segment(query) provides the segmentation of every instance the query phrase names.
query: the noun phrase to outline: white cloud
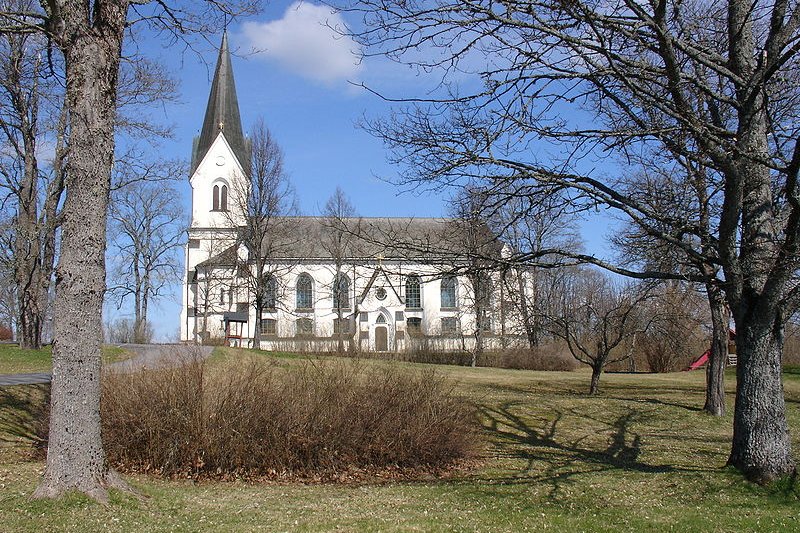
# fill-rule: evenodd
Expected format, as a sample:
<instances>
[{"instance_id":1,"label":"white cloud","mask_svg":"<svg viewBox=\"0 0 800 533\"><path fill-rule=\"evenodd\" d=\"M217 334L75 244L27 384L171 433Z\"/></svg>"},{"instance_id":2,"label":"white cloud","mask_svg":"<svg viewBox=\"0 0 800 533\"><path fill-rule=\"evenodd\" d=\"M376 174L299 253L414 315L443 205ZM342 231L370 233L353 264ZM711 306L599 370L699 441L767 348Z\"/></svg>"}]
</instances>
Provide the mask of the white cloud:
<instances>
[{"instance_id":1,"label":"white cloud","mask_svg":"<svg viewBox=\"0 0 800 533\"><path fill-rule=\"evenodd\" d=\"M243 25L243 33L249 44L259 57L279 62L286 68L302 76L328 84L344 80L355 80L362 68L357 56L358 46L352 39L338 35L332 28L345 28L345 22L339 14L324 6L298 1L289 6L281 19L262 23L248 22Z\"/></svg>"}]
</instances>

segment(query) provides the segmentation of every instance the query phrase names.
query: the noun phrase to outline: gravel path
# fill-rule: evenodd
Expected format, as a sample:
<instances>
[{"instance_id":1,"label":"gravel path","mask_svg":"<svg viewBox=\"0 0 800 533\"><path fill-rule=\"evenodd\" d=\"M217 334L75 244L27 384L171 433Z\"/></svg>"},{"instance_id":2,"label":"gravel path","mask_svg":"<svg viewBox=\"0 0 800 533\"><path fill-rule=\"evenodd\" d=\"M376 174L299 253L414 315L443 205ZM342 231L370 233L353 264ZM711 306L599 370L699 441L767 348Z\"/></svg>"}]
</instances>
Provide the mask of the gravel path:
<instances>
[{"instance_id":1,"label":"gravel path","mask_svg":"<svg viewBox=\"0 0 800 533\"><path fill-rule=\"evenodd\" d=\"M162 366L168 366L177 362L183 357L189 357L195 354L206 359L214 349L208 346L188 346L173 344L123 344L119 346L135 355L126 360L106 365L104 367L123 372L129 372L145 368L154 368ZM23 385L49 383L51 379L51 373L26 373L22 374L0 374L0 387L5 386Z\"/></svg>"},{"instance_id":2,"label":"gravel path","mask_svg":"<svg viewBox=\"0 0 800 533\"><path fill-rule=\"evenodd\" d=\"M49 383L51 379L51 374L47 373L23 373L19 374L0 374L0 386L6 386L23 385L36 384Z\"/></svg>"},{"instance_id":3,"label":"gravel path","mask_svg":"<svg viewBox=\"0 0 800 533\"><path fill-rule=\"evenodd\" d=\"M119 346L135 355L130 359L106 365L107 368L123 372L128 372L146 368L153 368L172 365L178 362L183 358L196 355L204 359L211 355L214 347L206 346L189 346L174 344L123 344Z\"/></svg>"}]
</instances>

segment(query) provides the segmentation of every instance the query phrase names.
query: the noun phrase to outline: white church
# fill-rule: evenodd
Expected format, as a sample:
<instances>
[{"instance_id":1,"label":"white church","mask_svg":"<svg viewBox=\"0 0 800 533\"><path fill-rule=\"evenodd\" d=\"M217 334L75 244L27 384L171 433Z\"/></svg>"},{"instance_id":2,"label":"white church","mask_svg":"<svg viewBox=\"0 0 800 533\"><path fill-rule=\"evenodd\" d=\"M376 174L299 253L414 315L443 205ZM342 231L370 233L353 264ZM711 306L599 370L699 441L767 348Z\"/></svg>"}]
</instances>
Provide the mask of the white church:
<instances>
[{"instance_id":1,"label":"white church","mask_svg":"<svg viewBox=\"0 0 800 533\"><path fill-rule=\"evenodd\" d=\"M267 281L266 297L259 320L256 315L248 270L254 262L238 239L243 214L235 213L237 192L244 191L250 167L251 145L243 133L227 38L223 37L201 133L194 141L190 174L192 208L186 248L180 335L183 342L216 343L273 350L331 352L343 349L360 352L406 352L418 349L445 351L468 351L478 343L487 348L506 346L521 339L503 297L503 286L496 273L481 274L481 289L473 290L475 276L464 275L455 263L451 238L455 220L426 218L355 218L338 220L335 228L325 217L282 217L281 247L268 256L273 274ZM342 227L346 227L346 253L327 245L334 233L342 239ZM492 242L492 253L503 253L500 244Z\"/></svg>"}]
</instances>

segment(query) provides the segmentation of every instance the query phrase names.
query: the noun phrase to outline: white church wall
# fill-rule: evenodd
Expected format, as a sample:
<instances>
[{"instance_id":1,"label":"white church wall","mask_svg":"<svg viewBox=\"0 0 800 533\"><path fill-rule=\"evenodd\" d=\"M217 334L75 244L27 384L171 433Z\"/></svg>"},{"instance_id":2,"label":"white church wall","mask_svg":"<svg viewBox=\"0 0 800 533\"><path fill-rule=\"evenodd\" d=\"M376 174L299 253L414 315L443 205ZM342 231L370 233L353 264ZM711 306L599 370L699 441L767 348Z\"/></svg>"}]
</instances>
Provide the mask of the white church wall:
<instances>
[{"instance_id":1,"label":"white church wall","mask_svg":"<svg viewBox=\"0 0 800 533\"><path fill-rule=\"evenodd\" d=\"M475 321L472 291L464 275L457 278L455 308L443 308L441 304L441 277L436 267L419 263L388 262L380 266L381 272L364 295L378 265L375 261L365 264L342 266L342 272L350 279L349 306L342 313L342 319L349 319L353 332L353 342L360 350L373 351L377 349L375 330L379 314L384 316L388 337L388 351L403 351L415 344L409 340L407 320L413 317L422 319L422 332L431 350L439 351L471 349L474 342ZM333 305L332 290L336 269L332 263L305 261L280 268L279 293L281 301L276 311L265 310L262 318L276 320L276 335L262 337L262 348L271 349L294 347L301 351L308 351L315 345L321 351L330 351L331 341L335 349L339 347L334 332L334 322L339 316ZM223 328L222 313L226 311L242 311L237 305L246 307L249 316L246 328L247 337L252 338L258 326L246 280L236 277L236 271L219 269L205 272L187 292L189 302L210 298L208 330L212 336L222 335ZM501 317L499 293L495 289L490 312L491 331L484 331L484 345L491 350L497 342L494 337L503 327L511 335L519 331L500 323L512 320L511 315ZM305 273L313 278L313 306L310 310L296 309L296 287L299 277ZM410 274L419 275L422 309L409 311L405 306L405 282ZM297 336L297 319L310 318L314 325L310 336ZM446 318L454 318L458 323L457 332L442 334L442 320ZM230 290L230 300L220 306L216 299L219 290ZM192 330L200 335L203 326L186 327L185 339L192 339ZM195 307L196 325L202 316L200 304ZM387 293L382 301L377 296L379 286ZM499 277L491 281L496 289L500 284Z\"/></svg>"}]
</instances>

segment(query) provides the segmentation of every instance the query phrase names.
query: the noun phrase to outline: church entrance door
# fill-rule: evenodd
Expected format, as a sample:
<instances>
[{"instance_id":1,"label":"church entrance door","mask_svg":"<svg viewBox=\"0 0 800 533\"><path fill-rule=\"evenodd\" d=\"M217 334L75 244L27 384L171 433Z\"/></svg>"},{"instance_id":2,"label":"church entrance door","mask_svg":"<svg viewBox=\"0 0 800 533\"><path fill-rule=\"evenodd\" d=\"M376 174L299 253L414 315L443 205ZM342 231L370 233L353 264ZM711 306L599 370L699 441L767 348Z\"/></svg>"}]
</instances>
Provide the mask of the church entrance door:
<instances>
[{"instance_id":1,"label":"church entrance door","mask_svg":"<svg viewBox=\"0 0 800 533\"><path fill-rule=\"evenodd\" d=\"M387 326L375 326L375 347L376 351L380 352L384 352L388 351L388 343Z\"/></svg>"}]
</instances>

